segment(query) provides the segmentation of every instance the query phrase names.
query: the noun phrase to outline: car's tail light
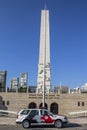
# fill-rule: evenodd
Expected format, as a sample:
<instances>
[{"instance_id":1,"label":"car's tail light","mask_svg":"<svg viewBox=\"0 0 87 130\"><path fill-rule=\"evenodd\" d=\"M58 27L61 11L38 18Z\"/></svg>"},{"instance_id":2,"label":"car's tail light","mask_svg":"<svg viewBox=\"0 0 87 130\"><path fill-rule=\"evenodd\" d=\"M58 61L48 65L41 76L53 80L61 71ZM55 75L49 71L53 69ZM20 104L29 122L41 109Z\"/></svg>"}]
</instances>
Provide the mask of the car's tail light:
<instances>
[{"instance_id":1,"label":"car's tail light","mask_svg":"<svg viewBox=\"0 0 87 130\"><path fill-rule=\"evenodd\" d=\"M16 118L18 119L19 115L18 114Z\"/></svg>"}]
</instances>

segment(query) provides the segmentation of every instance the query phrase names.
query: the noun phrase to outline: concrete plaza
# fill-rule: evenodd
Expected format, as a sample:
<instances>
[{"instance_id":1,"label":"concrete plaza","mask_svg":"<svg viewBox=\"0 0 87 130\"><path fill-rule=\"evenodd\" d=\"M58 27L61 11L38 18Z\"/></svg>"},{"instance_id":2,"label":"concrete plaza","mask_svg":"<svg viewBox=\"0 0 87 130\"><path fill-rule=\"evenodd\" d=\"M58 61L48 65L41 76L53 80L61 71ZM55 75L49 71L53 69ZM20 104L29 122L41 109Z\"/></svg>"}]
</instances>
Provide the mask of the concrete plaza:
<instances>
[{"instance_id":1,"label":"concrete plaza","mask_svg":"<svg viewBox=\"0 0 87 130\"><path fill-rule=\"evenodd\" d=\"M16 117L10 117L6 116L8 117L4 116L0 116L0 124L4 125L2 124L9 125L16 125ZM87 124L87 117L80 117L82 118L78 117L80 118L71 118L67 119L69 120L69 123L73 123L80 124L80 125Z\"/></svg>"}]
</instances>

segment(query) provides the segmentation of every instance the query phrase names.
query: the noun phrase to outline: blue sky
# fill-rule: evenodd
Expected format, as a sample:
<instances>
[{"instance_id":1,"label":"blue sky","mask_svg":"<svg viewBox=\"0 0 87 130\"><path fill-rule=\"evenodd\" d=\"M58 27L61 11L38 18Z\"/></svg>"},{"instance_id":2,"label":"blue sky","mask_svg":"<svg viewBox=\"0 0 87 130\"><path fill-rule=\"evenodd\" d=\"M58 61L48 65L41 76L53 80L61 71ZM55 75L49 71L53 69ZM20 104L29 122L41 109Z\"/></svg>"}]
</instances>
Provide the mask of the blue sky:
<instances>
[{"instance_id":1,"label":"blue sky","mask_svg":"<svg viewBox=\"0 0 87 130\"><path fill-rule=\"evenodd\" d=\"M6 70L8 71L7 76L7 86L9 86L10 79L14 77L20 77L20 73L23 72L28 72L28 85L37 85L37 78L38 66L39 52L40 30L41 11L44 7L45 2L47 6L47 9L49 9L50 15L50 39L51 49L50 47L51 53L51 80L52 88L57 85L61 84L66 86L67 85L71 88L77 87L77 86L81 87L86 81L87 83L87 0L0 0L0 70Z\"/></svg>"}]
</instances>

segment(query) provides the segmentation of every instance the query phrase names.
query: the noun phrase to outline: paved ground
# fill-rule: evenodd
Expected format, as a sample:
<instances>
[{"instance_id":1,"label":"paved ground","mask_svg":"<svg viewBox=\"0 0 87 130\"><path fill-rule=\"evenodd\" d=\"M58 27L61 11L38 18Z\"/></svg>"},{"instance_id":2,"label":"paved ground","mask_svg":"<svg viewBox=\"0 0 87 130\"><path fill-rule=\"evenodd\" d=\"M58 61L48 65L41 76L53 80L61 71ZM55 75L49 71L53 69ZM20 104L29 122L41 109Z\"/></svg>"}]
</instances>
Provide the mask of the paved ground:
<instances>
[{"instance_id":1,"label":"paved ground","mask_svg":"<svg viewBox=\"0 0 87 130\"><path fill-rule=\"evenodd\" d=\"M73 118L69 119L69 122L72 123L76 123L81 125L86 124L87 124L87 117L83 117L79 118Z\"/></svg>"},{"instance_id":2,"label":"paved ground","mask_svg":"<svg viewBox=\"0 0 87 130\"><path fill-rule=\"evenodd\" d=\"M16 125L16 121L15 123L16 118L14 117L12 117L0 116L0 126L1 124L4 125L2 124L9 125Z\"/></svg>"},{"instance_id":3,"label":"paved ground","mask_svg":"<svg viewBox=\"0 0 87 130\"><path fill-rule=\"evenodd\" d=\"M64 126L65 127L60 129L59 130L87 130L87 117L83 117L85 118L75 118L69 119L69 124ZM1 116L0 117L0 130L25 130L21 125L17 125L15 121L17 119L14 117L7 117L3 116L5 117ZM38 127L32 126L32 127L28 129L30 130L54 130L54 128L54 127L46 127L36 126ZM56 127L55 130L58 130Z\"/></svg>"},{"instance_id":4,"label":"paved ground","mask_svg":"<svg viewBox=\"0 0 87 130\"><path fill-rule=\"evenodd\" d=\"M16 121L15 123L16 118L14 117L10 117L0 116L0 124L12 125L16 125ZM82 125L83 124L87 124L87 117L82 117L84 118L73 118L69 119L69 123L74 123Z\"/></svg>"},{"instance_id":5,"label":"paved ground","mask_svg":"<svg viewBox=\"0 0 87 130\"><path fill-rule=\"evenodd\" d=\"M35 127L35 126L28 129L29 130L87 130L87 125L80 125L74 124L70 124L65 126L64 127L59 129L52 127ZM27 130L25 129L20 125L0 125L0 130Z\"/></svg>"}]
</instances>

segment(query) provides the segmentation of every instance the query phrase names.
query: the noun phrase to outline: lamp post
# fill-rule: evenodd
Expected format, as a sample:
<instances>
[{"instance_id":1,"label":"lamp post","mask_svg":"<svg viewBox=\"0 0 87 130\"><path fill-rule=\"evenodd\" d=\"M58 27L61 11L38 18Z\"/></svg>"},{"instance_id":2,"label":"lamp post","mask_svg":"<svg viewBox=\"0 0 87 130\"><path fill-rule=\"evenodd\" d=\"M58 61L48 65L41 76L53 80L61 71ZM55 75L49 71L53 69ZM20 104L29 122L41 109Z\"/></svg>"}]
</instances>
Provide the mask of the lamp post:
<instances>
[{"instance_id":1,"label":"lamp post","mask_svg":"<svg viewBox=\"0 0 87 130\"><path fill-rule=\"evenodd\" d=\"M45 108L45 90L46 86L45 82L46 78L46 69L45 71L46 67L46 38L45 36L45 40L44 51L44 59L43 63L44 61L43 68L43 92L42 92L43 94L42 105L43 103L42 107ZM45 31L46 33L46 28ZM46 22L46 20L44 21ZM45 23L45 24L46 24L47 23ZM45 33L45 35L46 35L46 34Z\"/></svg>"},{"instance_id":2,"label":"lamp post","mask_svg":"<svg viewBox=\"0 0 87 130\"><path fill-rule=\"evenodd\" d=\"M46 86L45 82L46 78L46 69L45 71L46 67L46 5L44 6L45 14L45 35L44 33L45 37L44 48L44 53L43 66L43 92L41 93L43 93L42 106L44 109L45 107L45 90Z\"/></svg>"}]
</instances>

